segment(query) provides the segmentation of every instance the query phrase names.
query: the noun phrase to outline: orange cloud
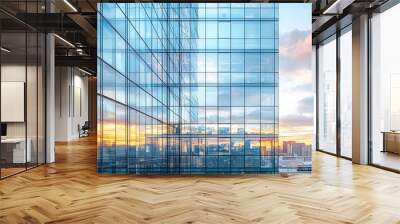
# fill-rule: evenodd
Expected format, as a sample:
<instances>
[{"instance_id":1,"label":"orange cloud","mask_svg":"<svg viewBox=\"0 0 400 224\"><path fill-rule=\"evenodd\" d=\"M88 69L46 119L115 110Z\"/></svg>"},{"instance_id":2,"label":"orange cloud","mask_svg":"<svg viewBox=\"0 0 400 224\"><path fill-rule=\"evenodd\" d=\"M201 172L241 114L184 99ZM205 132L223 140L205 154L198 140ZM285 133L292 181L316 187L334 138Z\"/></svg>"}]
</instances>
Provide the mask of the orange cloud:
<instances>
[{"instance_id":1,"label":"orange cloud","mask_svg":"<svg viewBox=\"0 0 400 224\"><path fill-rule=\"evenodd\" d=\"M305 58L310 58L311 53L312 49L311 40L311 33L310 33L304 38L293 38L292 41L294 42L281 45L280 50L280 54L284 57L295 60L302 60Z\"/></svg>"}]
</instances>

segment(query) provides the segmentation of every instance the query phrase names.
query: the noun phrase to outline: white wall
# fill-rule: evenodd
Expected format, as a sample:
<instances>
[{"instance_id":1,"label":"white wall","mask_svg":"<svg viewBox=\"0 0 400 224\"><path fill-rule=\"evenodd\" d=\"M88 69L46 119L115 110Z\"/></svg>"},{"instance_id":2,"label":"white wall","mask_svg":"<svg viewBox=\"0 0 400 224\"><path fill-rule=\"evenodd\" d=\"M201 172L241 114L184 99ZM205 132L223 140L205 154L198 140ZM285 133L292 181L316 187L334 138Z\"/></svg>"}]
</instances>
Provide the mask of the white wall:
<instances>
[{"instance_id":1,"label":"white wall","mask_svg":"<svg viewBox=\"0 0 400 224\"><path fill-rule=\"evenodd\" d=\"M29 123L28 126L28 136L29 138L30 128L32 128L32 130L36 130L36 122L37 118L36 111L36 88L31 87L36 85L36 80L32 80L31 74L36 74L36 67L32 66L28 66L16 64L6 64L1 66L1 81L6 82L22 82L26 83L26 71L28 74L27 99L27 107L31 107L27 109L27 119ZM25 122L7 122L7 133L8 137L25 137ZM7 110L7 108L0 108L3 110Z\"/></svg>"},{"instance_id":2,"label":"white wall","mask_svg":"<svg viewBox=\"0 0 400 224\"><path fill-rule=\"evenodd\" d=\"M26 120L22 122L7 122L7 137L12 138L19 138L27 136L30 140L32 153L32 161L36 162L36 158L38 158L40 163L44 163L44 156L45 136L44 95L44 75L42 72L42 67L22 64L15 63L11 64L3 64L1 67L1 82L24 82L26 85L26 108L24 104L22 110L26 111ZM1 108L1 110L10 110L10 108ZM40 155L37 157L37 152ZM3 98L8 96L2 96Z\"/></svg>"},{"instance_id":3,"label":"white wall","mask_svg":"<svg viewBox=\"0 0 400 224\"><path fill-rule=\"evenodd\" d=\"M25 65L11 64L7 65L2 65L1 68L1 81L12 81L25 82L25 76L26 74L25 69L26 69ZM12 123L7 123L7 137L25 137L25 122L10 122ZM1 108L1 110L5 110L8 108ZM29 66L28 69L29 71Z\"/></svg>"},{"instance_id":4,"label":"white wall","mask_svg":"<svg viewBox=\"0 0 400 224\"><path fill-rule=\"evenodd\" d=\"M70 67L56 67L56 76L55 107L55 122L56 124L55 141L70 141L79 138L78 125L83 125L88 119L88 78L85 76L77 69Z\"/></svg>"}]
</instances>

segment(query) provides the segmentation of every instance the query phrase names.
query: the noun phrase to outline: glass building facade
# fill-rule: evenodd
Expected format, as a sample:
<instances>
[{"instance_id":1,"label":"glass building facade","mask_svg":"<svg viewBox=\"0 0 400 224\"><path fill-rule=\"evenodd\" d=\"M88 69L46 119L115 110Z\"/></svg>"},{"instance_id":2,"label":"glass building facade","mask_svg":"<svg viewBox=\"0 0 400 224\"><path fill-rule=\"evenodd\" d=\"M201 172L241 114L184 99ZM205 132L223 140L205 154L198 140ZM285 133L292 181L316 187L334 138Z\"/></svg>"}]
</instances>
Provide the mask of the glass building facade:
<instances>
[{"instance_id":1,"label":"glass building facade","mask_svg":"<svg viewBox=\"0 0 400 224\"><path fill-rule=\"evenodd\" d=\"M278 4L251 3L101 3L98 6L98 101L98 173L162 174L247 173L273 173L279 171L278 156L279 143L278 138L278 85L279 13Z\"/></svg>"},{"instance_id":2,"label":"glass building facade","mask_svg":"<svg viewBox=\"0 0 400 224\"><path fill-rule=\"evenodd\" d=\"M41 30L20 22L15 15L25 18L26 14L33 15L37 15L41 13L45 13L47 8L40 8L47 3L43 0L34 1L12 0L1 0L0 5L0 114L1 133L0 156L0 179L6 178L46 163L46 59L47 55L46 50L46 45L48 41L44 32Z\"/></svg>"}]
</instances>

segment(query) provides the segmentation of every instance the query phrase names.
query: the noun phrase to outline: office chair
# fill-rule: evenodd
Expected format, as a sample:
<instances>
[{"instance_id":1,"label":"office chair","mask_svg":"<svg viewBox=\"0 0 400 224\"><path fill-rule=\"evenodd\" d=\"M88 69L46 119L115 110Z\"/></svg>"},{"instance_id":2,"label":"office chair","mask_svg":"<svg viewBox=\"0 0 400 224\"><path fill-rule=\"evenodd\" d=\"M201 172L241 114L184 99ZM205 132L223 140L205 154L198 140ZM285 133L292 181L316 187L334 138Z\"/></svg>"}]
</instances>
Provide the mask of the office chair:
<instances>
[{"instance_id":1,"label":"office chair","mask_svg":"<svg viewBox=\"0 0 400 224\"><path fill-rule=\"evenodd\" d=\"M80 128L78 124L79 132L79 138L81 137L85 137L89 136L89 133L90 125L89 121L85 121L85 122Z\"/></svg>"}]
</instances>

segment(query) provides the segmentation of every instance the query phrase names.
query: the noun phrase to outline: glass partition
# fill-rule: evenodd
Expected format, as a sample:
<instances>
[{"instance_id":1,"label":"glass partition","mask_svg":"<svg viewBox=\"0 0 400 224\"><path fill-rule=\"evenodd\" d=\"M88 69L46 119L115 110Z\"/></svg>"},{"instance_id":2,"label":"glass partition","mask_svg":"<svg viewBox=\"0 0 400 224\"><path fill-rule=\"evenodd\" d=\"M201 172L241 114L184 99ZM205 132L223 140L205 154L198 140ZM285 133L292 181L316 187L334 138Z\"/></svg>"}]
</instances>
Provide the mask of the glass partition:
<instances>
[{"instance_id":1,"label":"glass partition","mask_svg":"<svg viewBox=\"0 0 400 224\"><path fill-rule=\"evenodd\" d=\"M27 131L26 118L26 111L27 71L28 70L27 63L26 32L19 33L15 32L6 33L2 32L1 37L2 54L1 61L1 87L1 104L0 108L1 112L1 142L0 146L2 167L1 165L1 175L4 177L26 170L26 162L31 162L31 151L26 149L31 149L31 141L27 145L26 136Z\"/></svg>"},{"instance_id":2,"label":"glass partition","mask_svg":"<svg viewBox=\"0 0 400 224\"><path fill-rule=\"evenodd\" d=\"M45 163L45 72L44 68L45 62L45 35L22 23L7 15L0 13L0 45L1 49L0 64L0 81L1 103L0 107L1 131L0 158L0 178L4 178L39 165ZM28 12L33 13L38 12L42 10L43 1L28 2L24 1L1 1L0 6L6 6L18 13ZM9 23L3 23L5 19Z\"/></svg>"},{"instance_id":3,"label":"glass partition","mask_svg":"<svg viewBox=\"0 0 400 224\"><path fill-rule=\"evenodd\" d=\"M26 162L28 168L35 166L37 163L37 149L38 143L37 134L38 128L37 130L38 114L37 106L38 100L37 102L38 93L37 95L38 87L38 67L37 63L38 59L38 50L37 46L38 38L38 33L26 33L27 43L27 50L31 53L27 59L26 80L27 85L26 88L26 103L27 125L27 152L31 152L29 154L30 160Z\"/></svg>"}]
</instances>

